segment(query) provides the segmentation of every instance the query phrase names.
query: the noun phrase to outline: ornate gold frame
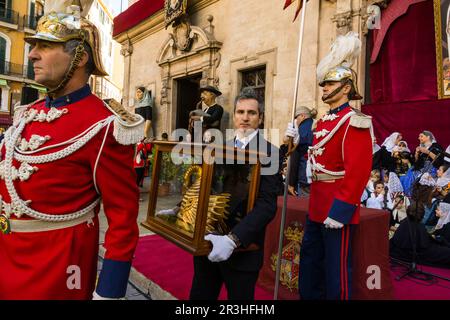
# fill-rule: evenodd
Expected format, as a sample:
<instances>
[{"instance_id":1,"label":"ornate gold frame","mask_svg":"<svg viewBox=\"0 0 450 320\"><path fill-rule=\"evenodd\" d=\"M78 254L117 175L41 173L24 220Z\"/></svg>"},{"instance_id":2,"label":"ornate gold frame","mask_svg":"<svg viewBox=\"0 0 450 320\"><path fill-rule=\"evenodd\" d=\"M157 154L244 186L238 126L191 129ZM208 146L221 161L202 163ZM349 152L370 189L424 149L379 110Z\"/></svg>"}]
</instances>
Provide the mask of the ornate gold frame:
<instances>
[{"instance_id":1,"label":"ornate gold frame","mask_svg":"<svg viewBox=\"0 0 450 320\"><path fill-rule=\"evenodd\" d=\"M155 155L153 162L152 178L149 195L149 203L146 220L141 223L142 226L154 232L192 254L196 256L205 255L209 254L211 247L210 242L204 240L206 229L206 225L209 197L208 190L211 190L212 180L214 165L207 159L201 164L202 170L200 195L197 208L195 228L194 233L190 235L182 230L163 220L156 217L155 213L158 194L159 182L159 174L161 167L162 157L162 153L171 152L178 142L174 142L154 141ZM252 169L247 211L248 212L253 208L259 187L261 165L259 160ZM239 161L248 160L250 156L255 156L247 151L240 154L233 153L233 159ZM224 150L224 157L230 160L230 154ZM186 152L193 155L195 150L192 143L190 152ZM200 151L208 146L202 145ZM249 247L249 251L255 249L254 247ZM209 155L214 157L214 154Z\"/></svg>"},{"instance_id":2,"label":"ornate gold frame","mask_svg":"<svg viewBox=\"0 0 450 320\"><path fill-rule=\"evenodd\" d=\"M442 46L442 25L441 0L434 0L434 16L435 32L436 54L437 79L438 97L440 99L450 99L450 92L447 94L445 94L444 83L443 61Z\"/></svg>"}]
</instances>

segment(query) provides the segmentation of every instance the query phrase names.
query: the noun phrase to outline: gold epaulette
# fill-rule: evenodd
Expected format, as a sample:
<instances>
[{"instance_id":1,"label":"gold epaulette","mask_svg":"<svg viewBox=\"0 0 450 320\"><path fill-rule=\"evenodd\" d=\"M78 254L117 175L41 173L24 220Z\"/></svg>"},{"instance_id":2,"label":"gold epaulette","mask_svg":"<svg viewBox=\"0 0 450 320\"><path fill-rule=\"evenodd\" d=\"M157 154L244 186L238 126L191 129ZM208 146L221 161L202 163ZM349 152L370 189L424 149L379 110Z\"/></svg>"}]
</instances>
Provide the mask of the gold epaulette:
<instances>
[{"instance_id":1,"label":"gold epaulette","mask_svg":"<svg viewBox=\"0 0 450 320\"><path fill-rule=\"evenodd\" d=\"M355 113L355 114L351 116L349 124L354 127L361 128L371 128L372 124L372 117L364 114L359 110L357 109L352 109Z\"/></svg>"},{"instance_id":2,"label":"gold epaulette","mask_svg":"<svg viewBox=\"0 0 450 320\"><path fill-rule=\"evenodd\" d=\"M144 136L144 119L141 115L133 114L126 110L120 103L113 99L105 99L105 105L116 117L114 121L114 130L113 134L116 139L120 144L127 145L135 144L143 140Z\"/></svg>"}]
</instances>

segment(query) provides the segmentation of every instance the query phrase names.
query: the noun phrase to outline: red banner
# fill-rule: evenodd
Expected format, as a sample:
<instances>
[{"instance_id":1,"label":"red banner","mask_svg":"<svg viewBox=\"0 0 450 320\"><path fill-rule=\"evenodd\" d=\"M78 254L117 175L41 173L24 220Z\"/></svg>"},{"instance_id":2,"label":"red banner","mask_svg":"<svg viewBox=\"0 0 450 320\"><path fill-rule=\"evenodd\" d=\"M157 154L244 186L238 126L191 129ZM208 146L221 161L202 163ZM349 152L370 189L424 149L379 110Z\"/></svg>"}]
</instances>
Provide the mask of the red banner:
<instances>
[{"instance_id":1,"label":"red banner","mask_svg":"<svg viewBox=\"0 0 450 320\"><path fill-rule=\"evenodd\" d=\"M290 5L296 1L298 2L296 11L295 16L293 21L295 21L299 14L302 8L303 4L303 0L285 0L285 4L283 9L285 9L289 7Z\"/></svg>"}]
</instances>

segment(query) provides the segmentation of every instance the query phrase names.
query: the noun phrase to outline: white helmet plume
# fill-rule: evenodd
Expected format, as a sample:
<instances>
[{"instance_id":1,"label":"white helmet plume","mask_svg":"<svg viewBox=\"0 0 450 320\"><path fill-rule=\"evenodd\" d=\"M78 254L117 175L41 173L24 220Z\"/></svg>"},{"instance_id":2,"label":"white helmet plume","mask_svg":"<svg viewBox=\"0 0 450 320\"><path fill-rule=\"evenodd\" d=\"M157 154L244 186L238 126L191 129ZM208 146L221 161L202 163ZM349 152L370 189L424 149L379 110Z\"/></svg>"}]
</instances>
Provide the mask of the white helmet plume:
<instances>
[{"instance_id":1,"label":"white helmet plume","mask_svg":"<svg viewBox=\"0 0 450 320\"><path fill-rule=\"evenodd\" d=\"M343 36L338 36L337 38L331 46L329 54L323 58L320 62L317 67L317 78L319 83L322 81L329 70L338 66L343 66L348 68L352 68L351 67L359 56L361 52L361 47L362 45L358 35L356 32L350 32Z\"/></svg>"},{"instance_id":2,"label":"white helmet plume","mask_svg":"<svg viewBox=\"0 0 450 320\"><path fill-rule=\"evenodd\" d=\"M66 13L66 9L71 5L77 3L78 3L78 1L70 0L46 0L45 3L44 9L44 13L47 14L51 12L62 13ZM94 0L80 0L79 3L81 4L82 10L81 16L84 17L87 15L92 5L93 1Z\"/></svg>"}]
</instances>

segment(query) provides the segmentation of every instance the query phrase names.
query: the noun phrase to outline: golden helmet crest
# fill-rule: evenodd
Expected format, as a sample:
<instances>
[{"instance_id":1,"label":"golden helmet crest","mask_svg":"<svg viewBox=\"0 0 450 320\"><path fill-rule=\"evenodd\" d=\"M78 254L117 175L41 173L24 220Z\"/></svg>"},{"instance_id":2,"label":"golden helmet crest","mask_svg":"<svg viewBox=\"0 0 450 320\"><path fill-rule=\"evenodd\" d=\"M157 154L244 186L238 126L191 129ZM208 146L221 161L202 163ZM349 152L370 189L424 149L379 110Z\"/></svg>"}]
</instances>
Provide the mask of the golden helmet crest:
<instances>
[{"instance_id":1,"label":"golden helmet crest","mask_svg":"<svg viewBox=\"0 0 450 320\"><path fill-rule=\"evenodd\" d=\"M59 13L53 11L40 18L35 35L25 38L25 41L33 45L38 41L47 41L51 42L64 43L70 40L84 40L91 48L95 65L94 75L102 76L106 76L108 75L103 66L100 55L100 36L96 26L88 20L75 14Z\"/></svg>"}]
</instances>

